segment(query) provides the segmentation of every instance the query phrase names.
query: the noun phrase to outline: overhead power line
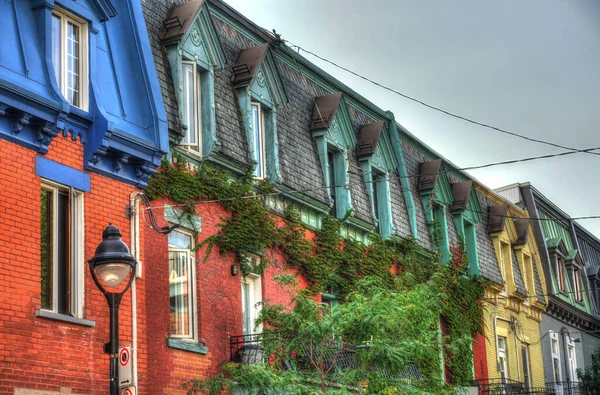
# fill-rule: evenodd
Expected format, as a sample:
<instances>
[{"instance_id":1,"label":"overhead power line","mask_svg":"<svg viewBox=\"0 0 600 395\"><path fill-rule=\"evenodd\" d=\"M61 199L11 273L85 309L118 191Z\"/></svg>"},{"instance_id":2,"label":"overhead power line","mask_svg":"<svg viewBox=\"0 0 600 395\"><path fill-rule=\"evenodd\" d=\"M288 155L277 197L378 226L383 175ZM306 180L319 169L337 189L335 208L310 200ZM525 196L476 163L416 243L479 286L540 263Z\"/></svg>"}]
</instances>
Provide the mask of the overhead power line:
<instances>
[{"instance_id":1,"label":"overhead power line","mask_svg":"<svg viewBox=\"0 0 600 395\"><path fill-rule=\"evenodd\" d=\"M472 119L452 112L430 104L411 96L389 87L345 67L337 63L315 53L285 40L289 44L291 48L295 48L299 51L302 51L351 74L372 84L412 101L431 109L461 120L489 129L529 141L547 145L570 151L576 151L596 155L600 155L598 152L586 151L582 151L576 148L571 147L523 135L489 124L477 121Z\"/></svg>"}]
</instances>

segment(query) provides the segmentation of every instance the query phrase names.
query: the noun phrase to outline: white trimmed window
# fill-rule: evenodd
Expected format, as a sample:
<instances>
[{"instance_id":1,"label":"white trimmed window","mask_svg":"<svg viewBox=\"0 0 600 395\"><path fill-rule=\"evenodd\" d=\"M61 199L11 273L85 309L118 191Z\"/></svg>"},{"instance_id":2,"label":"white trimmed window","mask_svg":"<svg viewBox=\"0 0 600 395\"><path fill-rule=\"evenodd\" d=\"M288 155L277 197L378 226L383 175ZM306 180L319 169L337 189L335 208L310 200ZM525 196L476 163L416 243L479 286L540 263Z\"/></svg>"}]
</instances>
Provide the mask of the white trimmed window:
<instances>
[{"instance_id":1,"label":"white trimmed window","mask_svg":"<svg viewBox=\"0 0 600 395\"><path fill-rule=\"evenodd\" d=\"M168 235L169 253L169 276L170 298L170 336L174 338L197 340L197 311L195 273L195 263L193 253L194 244L192 235L181 231L174 231Z\"/></svg>"},{"instance_id":2,"label":"white trimmed window","mask_svg":"<svg viewBox=\"0 0 600 395\"><path fill-rule=\"evenodd\" d=\"M84 230L83 207L83 193L72 188L49 182L43 181L41 188L40 205L40 237L41 301L41 309L82 318L83 314L83 236Z\"/></svg>"},{"instance_id":3,"label":"white trimmed window","mask_svg":"<svg viewBox=\"0 0 600 395\"><path fill-rule=\"evenodd\" d=\"M497 339L498 364L498 369L500 372L502 378L507 378L508 376L507 348L507 339L504 337L498 336Z\"/></svg>"},{"instance_id":4,"label":"white trimmed window","mask_svg":"<svg viewBox=\"0 0 600 395\"><path fill-rule=\"evenodd\" d=\"M551 351L553 368L554 381L557 382L563 381L562 380L560 361L560 350L558 337L558 333L550 332L551 347Z\"/></svg>"},{"instance_id":5,"label":"white trimmed window","mask_svg":"<svg viewBox=\"0 0 600 395\"><path fill-rule=\"evenodd\" d=\"M254 176L259 179L263 179L267 177L266 154L265 131L265 115L259 103L251 102L252 118L252 129L255 157L257 162L254 171Z\"/></svg>"},{"instance_id":6,"label":"white trimmed window","mask_svg":"<svg viewBox=\"0 0 600 395\"><path fill-rule=\"evenodd\" d=\"M242 301L243 334L246 335L258 333L262 333L262 324L256 325L256 321L261 311L262 291L261 276L253 273L249 273L242 277L241 287ZM261 257L252 255L248 257L248 265L252 271L261 265Z\"/></svg>"},{"instance_id":7,"label":"white trimmed window","mask_svg":"<svg viewBox=\"0 0 600 395\"><path fill-rule=\"evenodd\" d=\"M71 105L87 111L88 107L88 26L86 22L69 13L55 8L52 13L52 60L57 83L63 95Z\"/></svg>"},{"instance_id":8,"label":"white trimmed window","mask_svg":"<svg viewBox=\"0 0 600 395\"><path fill-rule=\"evenodd\" d=\"M575 343L567 333L567 355L570 375L569 379L572 381L577 381L577 373L576 375L577 367L576 356Z\"/></svg>"},{"instance_id":9,"label":"white trimmed window","mask_svg":"<svg viewBox=\"0 0 600 395\"><path fill-rule=\"evenodd\" d=\"M192 153L201 156L202 152L202 143L201 96L201 78L200 73L195 62L183 61L182 64L182 80L183 78L182 91L183 100L182 107L183 120L187 129L184 137L180 145Z\"/></svg>"}]
</instances>

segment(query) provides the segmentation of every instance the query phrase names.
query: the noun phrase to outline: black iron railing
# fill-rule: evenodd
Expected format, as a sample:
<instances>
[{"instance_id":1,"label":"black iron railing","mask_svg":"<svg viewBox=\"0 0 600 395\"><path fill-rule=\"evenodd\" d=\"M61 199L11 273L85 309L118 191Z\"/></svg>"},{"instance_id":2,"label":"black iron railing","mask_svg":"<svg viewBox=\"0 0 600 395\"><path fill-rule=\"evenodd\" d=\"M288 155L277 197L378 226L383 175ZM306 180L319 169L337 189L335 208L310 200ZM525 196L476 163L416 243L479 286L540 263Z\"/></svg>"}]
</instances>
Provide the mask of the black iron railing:
<instances>
[{"instance_id":1,"label":"black iron railing","mask_svg":"<svg viewBox=\"0 0 600 395\"><path fill-rule=\"evenodd\" d=\"M511 395L515 394L524 395L600 395L600 390L585 387L582 383L570 381L560 382L550 382L546 383L545 387L528 387L523 383L514 380L506 379L480 379L474 381L474 386L478 386L478 393L481 395Z\"/></svg>"},{"instance_id":2,"label":"black iron railing","mask_svg":"<svg viewBox=\"0 0 600 395\"><path fill-rule=\"evenodd\" d=\"M560 382L550 382L546 383L546 387L549 394L556 395L600 395L600 389L589 386L577 381L564 381Z\"/></svg>"},{"instance_id":3,"label":"black iron railing","mask_svg":"<svg viewBox=\"0 0 600 395\"><path fill-rule=\"evenodd\" d=\"M246 335L230 336L230 359L232 362L236 362L244 364L251 364L264 361L264 350L262 346L263 334L250 334Z\"/></svg>"}]
</instances>

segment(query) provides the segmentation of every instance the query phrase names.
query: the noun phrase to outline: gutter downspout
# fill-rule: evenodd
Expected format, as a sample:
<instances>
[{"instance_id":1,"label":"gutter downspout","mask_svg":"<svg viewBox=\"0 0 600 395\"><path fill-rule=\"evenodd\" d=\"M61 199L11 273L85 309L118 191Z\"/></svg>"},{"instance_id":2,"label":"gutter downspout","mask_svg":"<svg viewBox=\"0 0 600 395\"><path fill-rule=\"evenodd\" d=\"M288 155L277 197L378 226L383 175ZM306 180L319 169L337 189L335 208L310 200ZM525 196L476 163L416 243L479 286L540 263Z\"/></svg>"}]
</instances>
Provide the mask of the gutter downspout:
<instances>
[{"instance_id":1,"label":"gutter downspout","mask_svg":"<svg viewBox=\"0 0 600 395\"><path fill-rule=\"evenodd\" d=\"M135 277L131 285L132 305L132 366L133 370L132 375L132 383L138 390L138 366L137 359L138 355L137 328L137 305L136 280L142 276L142 263L140 259L139 217L139 200L142 193L140 192L133 192L130 197L130 236L131 252L137 263Z\"/></svg>"}]
</instances>

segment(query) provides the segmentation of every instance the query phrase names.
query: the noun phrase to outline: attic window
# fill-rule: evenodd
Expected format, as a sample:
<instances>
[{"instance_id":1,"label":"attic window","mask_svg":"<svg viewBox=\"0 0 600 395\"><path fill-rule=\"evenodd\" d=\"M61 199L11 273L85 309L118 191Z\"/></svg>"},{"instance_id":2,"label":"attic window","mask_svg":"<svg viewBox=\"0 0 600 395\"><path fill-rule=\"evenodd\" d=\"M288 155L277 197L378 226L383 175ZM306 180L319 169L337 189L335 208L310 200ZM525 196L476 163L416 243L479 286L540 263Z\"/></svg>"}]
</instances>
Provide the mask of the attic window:
<instances>
[{"instance_id":1,"label":"attic window","mask_svg":"<svg viewBox=\"0 0 600 395\"><path fill-rule=\"evenodd\" d=\"M61 92L69 104L87 111L88 105L88 99L87 95L88 89L88 26L84 21L64 11L55 8L52 13L52 59L56 80Z\"/></svg>"}]
</instances>

